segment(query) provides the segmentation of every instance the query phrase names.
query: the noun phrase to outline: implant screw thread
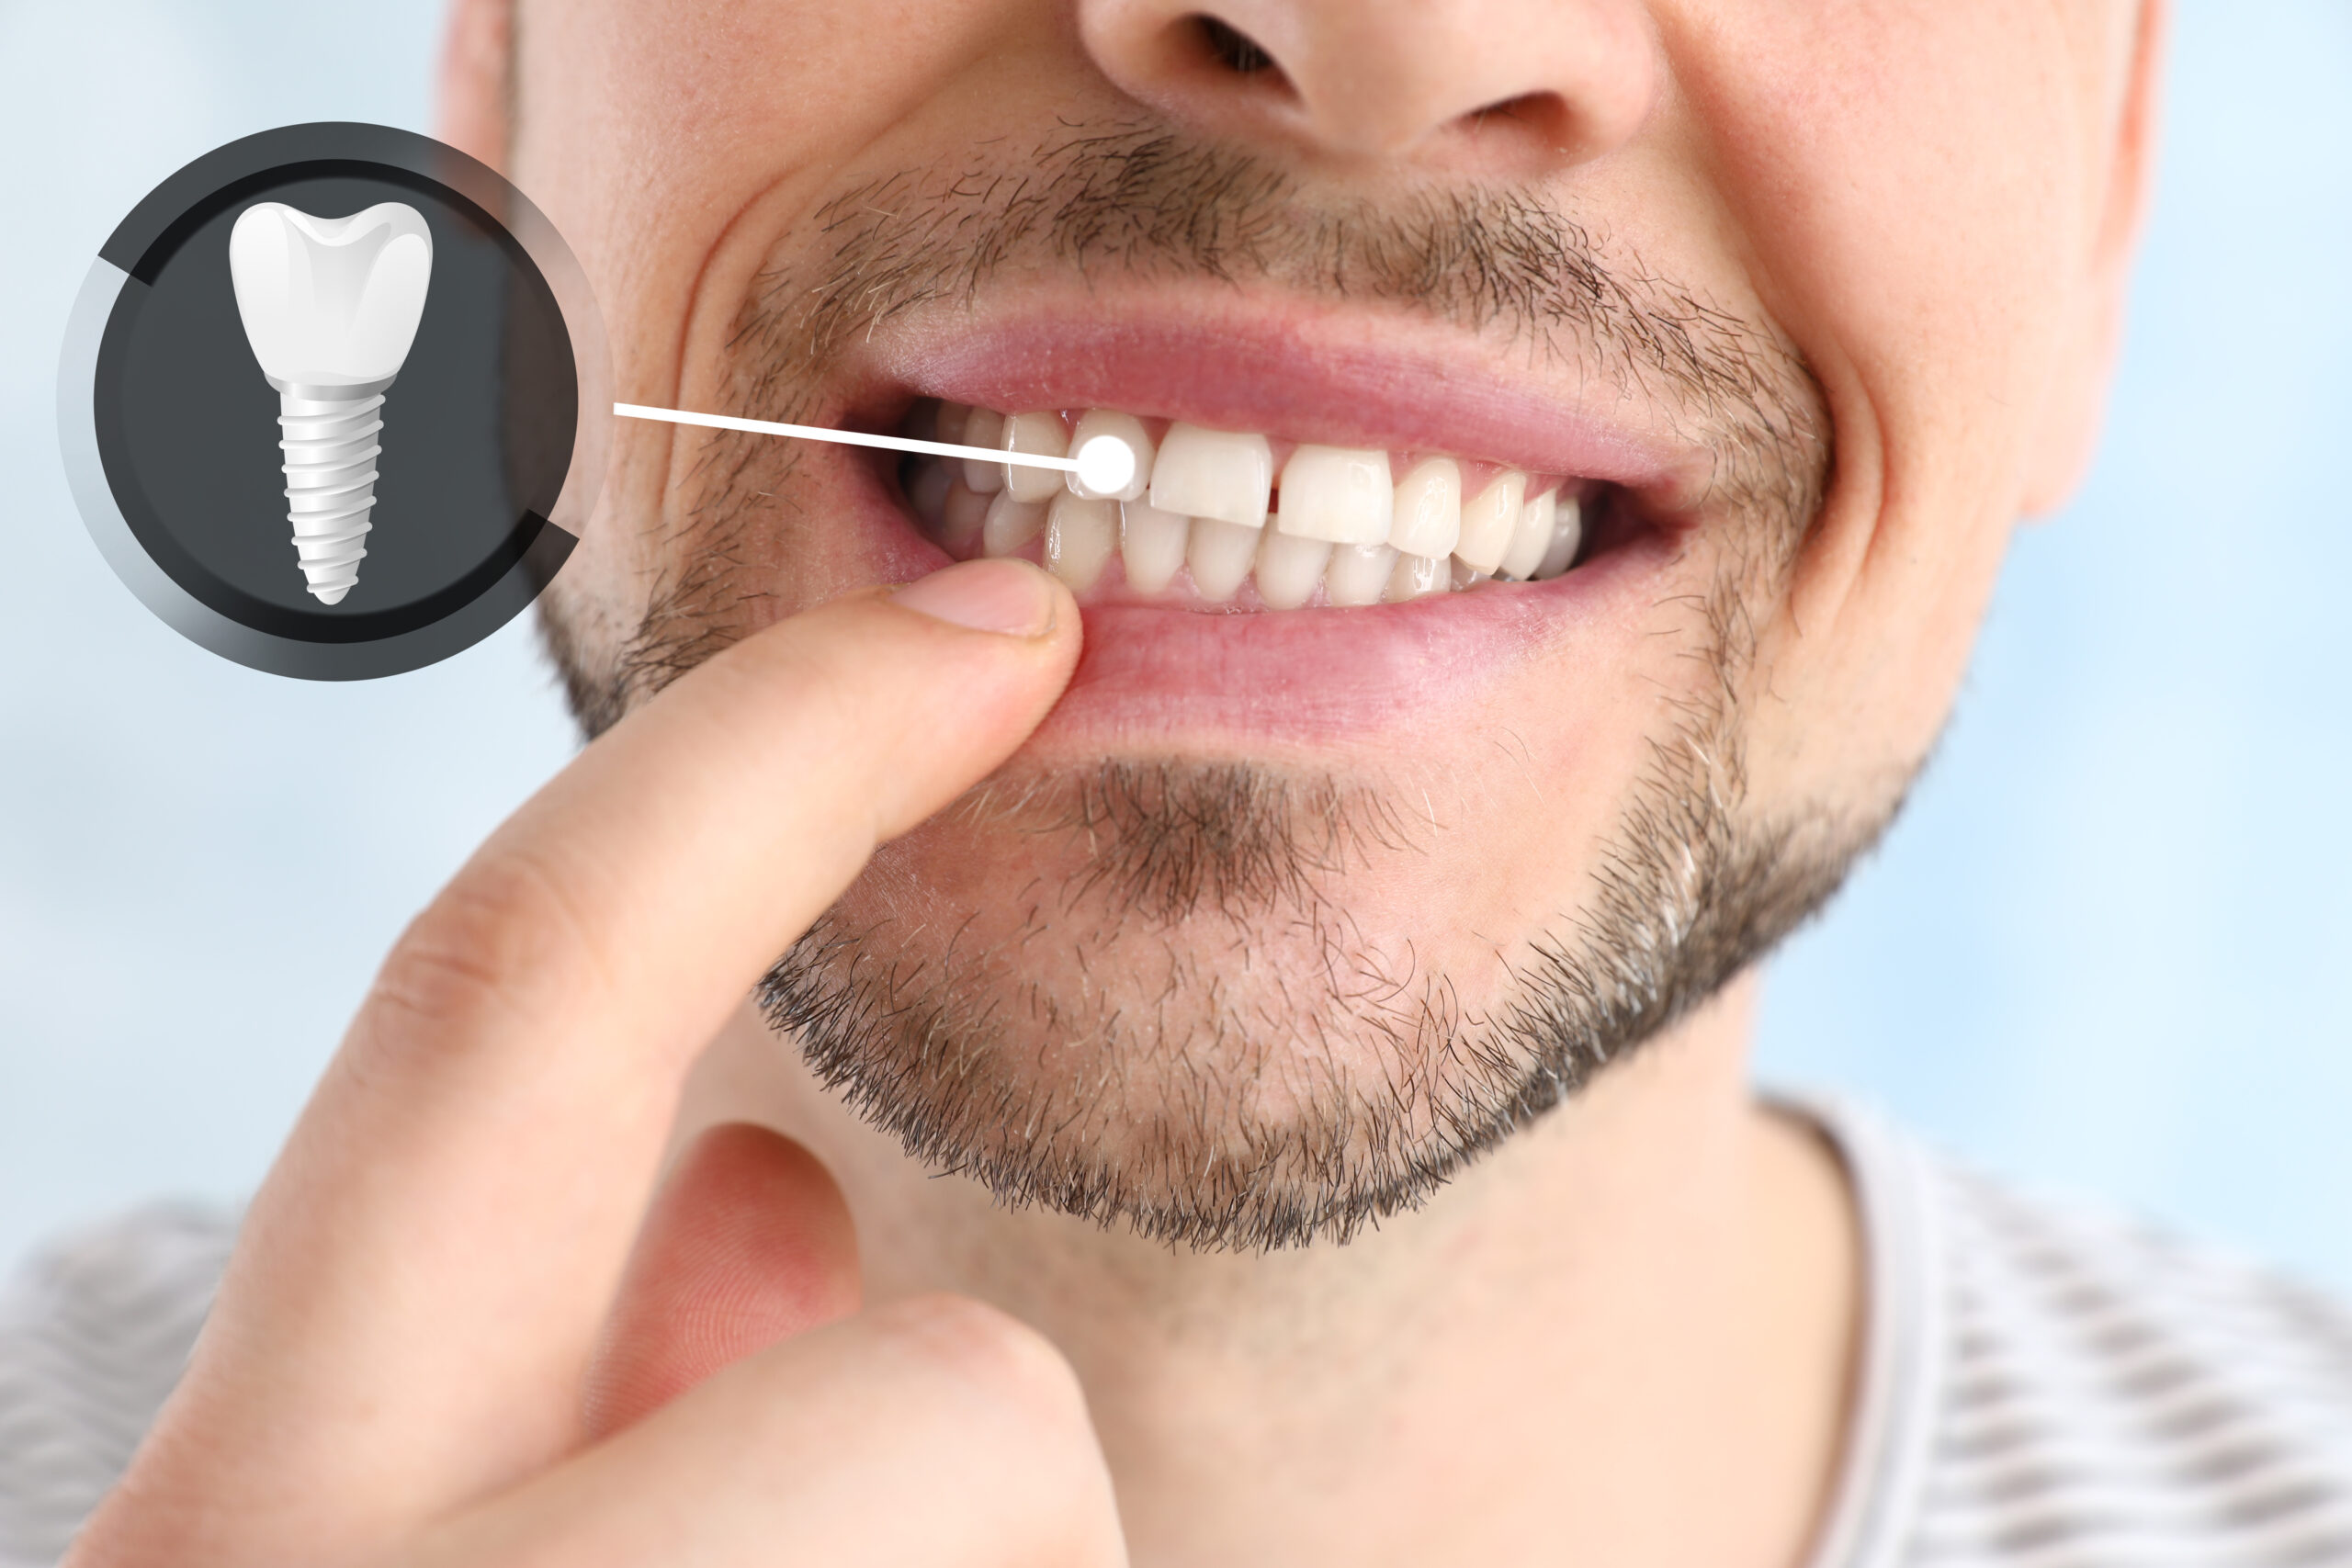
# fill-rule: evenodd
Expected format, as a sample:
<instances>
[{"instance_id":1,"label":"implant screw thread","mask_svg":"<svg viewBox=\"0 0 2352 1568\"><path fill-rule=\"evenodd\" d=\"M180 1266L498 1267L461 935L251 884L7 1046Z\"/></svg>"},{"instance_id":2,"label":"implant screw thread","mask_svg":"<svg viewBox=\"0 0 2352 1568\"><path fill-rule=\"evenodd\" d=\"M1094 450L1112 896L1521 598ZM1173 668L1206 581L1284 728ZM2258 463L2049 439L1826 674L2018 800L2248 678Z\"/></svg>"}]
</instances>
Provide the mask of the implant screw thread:
<instances>
[{"instance_id":1,"label":"implant screw thread","mask_svg":"<svg viewBox=\"0 0 2352 1568\"><path fill-rule=\"evenodd\" d=\"M384 400L380 391L355 399L332 399L281 390L281 443L293 540L310 592L325 604L336 604L356 585L358 563L368 553L361 541L370 529Z\"/></svg>"}]
</instances>

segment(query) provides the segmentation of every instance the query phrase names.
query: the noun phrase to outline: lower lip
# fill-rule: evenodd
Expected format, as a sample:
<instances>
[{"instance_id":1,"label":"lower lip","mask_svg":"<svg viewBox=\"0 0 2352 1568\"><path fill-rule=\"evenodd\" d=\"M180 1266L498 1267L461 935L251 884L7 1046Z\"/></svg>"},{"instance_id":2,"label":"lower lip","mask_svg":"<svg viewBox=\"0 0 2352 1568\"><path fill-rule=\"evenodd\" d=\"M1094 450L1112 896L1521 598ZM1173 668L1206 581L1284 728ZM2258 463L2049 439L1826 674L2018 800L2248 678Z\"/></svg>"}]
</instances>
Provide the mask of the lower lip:
<instances>
[{"instance_id":1,"label":"lower lip","mask_svg":"<svg viewBox=\"0 0 2352 1568\"><path fill-rule=\"evenodd\" d=\"M1540 584L1493 584L1392 605L1224 615L1128 604L1084 609L1084 649L1072 683L1033 744L1037 750L1188 749L1290 744L1315 750L1374 740L1396 729L1426 730L1433 711L1473 716L1537 661L1581 647L1587 669L1608 662L1643 548L1637 545L1602 554L1568 575Z\"/></svg>"},{"instance_id":2,"label":"lower lip","mask_svg":"<svg viewBox=\"0 0 2352 1568\"><path fill-rule=\"evenodd\" d=\"M1616 662L1634 609L1654 596L1641 586L1665 566L1671 547L1656 535L1641 534L1604 549L1569 573L1542 583L1490 583L1397 604L1255 613L1221 613L1124 603L1082 606L1083 649L1069 688L1030 743L1032 753L1185 750L1209 752L1294 745L1306 751L1377 741L1385 731L1426 729L1432 710L1471 716L1538 660L1568 657L1589 676ZM917 529L872 468L858 463L859 511L877 525L868 536L869 565L882 581L907 581L949 564L947 557Z\"/></svg>"}]
</instances>

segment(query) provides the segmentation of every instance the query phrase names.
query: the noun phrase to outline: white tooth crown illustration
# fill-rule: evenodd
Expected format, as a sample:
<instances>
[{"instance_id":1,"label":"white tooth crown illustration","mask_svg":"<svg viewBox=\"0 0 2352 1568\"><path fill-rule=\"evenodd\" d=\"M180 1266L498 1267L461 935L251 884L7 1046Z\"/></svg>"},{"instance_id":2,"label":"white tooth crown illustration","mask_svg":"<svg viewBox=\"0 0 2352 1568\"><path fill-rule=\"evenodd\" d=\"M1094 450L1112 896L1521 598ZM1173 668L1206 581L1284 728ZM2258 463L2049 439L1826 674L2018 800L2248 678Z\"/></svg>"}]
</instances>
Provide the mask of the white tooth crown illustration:
<instances>
[{"instance_id":1,"label":"white tooth crown illustration","mask_svg":"<svg viewBox=\"0 0 2352 1568\"><path fill-rule=\"evenodd\" d=\"M243 211L231 232L230 257L235 297L247 338L265 377L280 394L286 490L295 546L310 592L325 604L337 604L355 585L374 501L384 394L409 354L424 311L432 265L431 232L420 212L401 203L382 203L344 219L321 219L279 203L260 203Z\"/></svg>"}]
</instances>

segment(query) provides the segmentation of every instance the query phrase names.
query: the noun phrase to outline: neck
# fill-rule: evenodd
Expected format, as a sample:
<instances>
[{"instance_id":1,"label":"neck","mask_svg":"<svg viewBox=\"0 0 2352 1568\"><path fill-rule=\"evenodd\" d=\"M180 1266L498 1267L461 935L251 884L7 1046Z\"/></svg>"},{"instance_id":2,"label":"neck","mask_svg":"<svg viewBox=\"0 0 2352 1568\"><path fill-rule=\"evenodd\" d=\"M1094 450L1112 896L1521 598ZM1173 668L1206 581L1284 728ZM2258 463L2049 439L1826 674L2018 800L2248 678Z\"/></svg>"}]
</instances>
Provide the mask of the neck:
<instances>
[{"instance_id":1,"label":"neck","mask_svg":"<svg viewBox=\"0 0 2352 1568\"><path fill-rule=\"evenodd\" d=\"M1802 1562L1838 1466L1858 1316L1858 1243L1842 1174L1814 1135L1754 1105L1744 1082L1754 983L1746 981L1466 1170L1426 1206L1352 1242L1259 1257L1182 1252L1050 1213L1001 1211L972 1183L934 1178L826 1096L748 1010L713 1047L688 1094L682 1133L727 1120L763 1122L810 1146L840 1179L857 1224L868 1302L943 1289L990 1301L1046 1332L1078 1368L1116 1482L1133 1558L1139 1563L1535 1562L1788 1568Z\"/></svg>"}]
</instances>

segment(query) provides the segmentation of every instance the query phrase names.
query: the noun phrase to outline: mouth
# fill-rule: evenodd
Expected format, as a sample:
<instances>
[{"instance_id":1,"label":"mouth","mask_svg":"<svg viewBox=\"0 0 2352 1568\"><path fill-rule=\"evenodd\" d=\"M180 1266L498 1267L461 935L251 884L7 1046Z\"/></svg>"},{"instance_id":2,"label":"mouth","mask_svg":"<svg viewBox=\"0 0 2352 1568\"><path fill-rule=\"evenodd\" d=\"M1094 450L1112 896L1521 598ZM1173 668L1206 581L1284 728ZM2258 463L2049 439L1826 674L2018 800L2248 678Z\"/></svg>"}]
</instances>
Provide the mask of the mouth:
<instances>
[{"instance_id":1,"label":"mouth","mask_svg":"<svg viewBox=\"0 0 2352 1568\"><path fill-rule=\"evenodd\" d=\"M1097 471L1069 472L970 458L907 457L893 476L907 513L925 536L954 558L1025 556L1062 579L1083 605L1147 604L1200 612L1252 613L1362 608L1472 591L1483 583L1549 582L1575 568L1589 537L1594 545L1624 530L1623 490L1589 478L1535 472L1452 454L1328 445L1104 409L1003 411L927 398L911 405L899 431L911 437L1047 457L1087 457Z\"/></svg>"},{"instance_id":2,"label":"mouth","mask_svg":"<svg viewBox=\"0 0 2352 1568\"><path fill-rule=\"evenodd\" d=\"M1125 479L967 458L840 455L874 531L863 554L885 577L902 580L961 558L1015 556L1037 563L1069 585L1086 622L1079 672L1035 746L1166 745L1253 753L1294 740L1317 752L1437 721L1474 722L1535 693L1555 705L1618 673L1630 684L1657 633L1654 611L1704 518L1704 453L1677 447L1624 415L1614 387L1605 413L1396 357L1371 360L1343 339L1307 343L1223 329L1123 328L1098 319L1078 331L1021 326L899 342L874 355L840 422L868 431L1047 457L1121 448Z\"/></svg>"},{"instance_id":3,"label":"mouth","mask_svg":"<svg viewBox=\"0 0 2352 1568\"><path fill-rule=\"evenodd\" d=\"M1554 581L1642 538L1671 536L1692 524L1668 461L1632 433L1448 378L1438 366L1350 364L1362 354L1328 343L1268 343L1246 333L1120 333L967 342L933 359L933 378L981 382L969 399L903 391L894 425L901 435L1039 457L1117 456L1111 479L974 459L909 457L893 466L888 484L908 522L950 558L1020 555L1053 570L1088 607L1132 605L1227 615L1351 610ZM1156 373L1153 402L1119 398L1120 384L1136 385L1136 360ZM1104 358L1128 362L1100 375Z\"/></svg>"}]
</instances>

